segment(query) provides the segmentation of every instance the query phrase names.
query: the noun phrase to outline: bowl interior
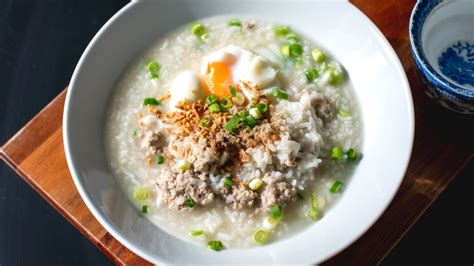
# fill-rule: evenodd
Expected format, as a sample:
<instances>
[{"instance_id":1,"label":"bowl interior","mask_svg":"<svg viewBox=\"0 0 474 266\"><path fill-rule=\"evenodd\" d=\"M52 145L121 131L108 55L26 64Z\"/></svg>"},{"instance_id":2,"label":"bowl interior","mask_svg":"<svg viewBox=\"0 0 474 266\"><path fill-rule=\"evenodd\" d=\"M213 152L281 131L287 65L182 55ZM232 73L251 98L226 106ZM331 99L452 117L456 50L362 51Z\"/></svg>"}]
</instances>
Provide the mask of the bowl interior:
<instances>
[{"instance_id":1,"label":"bowl interior","mask_svg":"<svg viewBox=\"0 0 474 266\"><path fill-rule=\"evenodd\" d=\"M443 3L434 8L427 17L423 25L421 38L423 50L426 58L431 67L442 77L451 83L466 89L474 89L474 1L453 1L451 2Z\"/></svg>"},{"instance_id":2,"label":"bowl interior","mask_svg":"<svg viewBox=\"0 0 474 266\"><path fill-rule=\"evenodd\" d=\"M413 108L410 90L405 74L397 57L388 43L378 30L361 12L345 1L301 1L280 0L276 1L180 0L143 0L128 4L105 25L91 42L81 58L72 78L66 102L64 120L64 139L69 168L80 193L86 203L100 223L118 240L141 256L155 263L294 263L317 263L333 255L351 243L367 230L385 209L395 193L404 175L411 151L413 136ZM330 51L344 66L353 82L360 105L364 127L363 159L355 172L340 201L318 222L293 236L262 247L247 249L231 249L216 253L202 247L179 240L155 226L140 214L128 201L111 174L105 156L103 138L104 116L108 99L116 81L127 65L156 39L181 25L206 17L226 14L252 16L289 25Z\"/></svg>"}]
</instances>

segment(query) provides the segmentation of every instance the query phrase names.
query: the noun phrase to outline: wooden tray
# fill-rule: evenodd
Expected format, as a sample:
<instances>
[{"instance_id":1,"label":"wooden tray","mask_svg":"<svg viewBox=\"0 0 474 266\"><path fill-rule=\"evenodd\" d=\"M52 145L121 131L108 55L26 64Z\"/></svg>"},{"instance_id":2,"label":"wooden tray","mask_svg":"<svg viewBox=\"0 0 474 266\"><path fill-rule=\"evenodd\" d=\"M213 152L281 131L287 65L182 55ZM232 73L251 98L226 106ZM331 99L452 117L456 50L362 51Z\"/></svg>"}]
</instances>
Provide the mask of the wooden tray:
<instances>
[{"instance_id":1,"label":"wooden tray","mask_svg":"<svg viewBox=\"0 0 474 266\"><path fill-rule=\"evenodd\" d=\"M408 32L409 17L415 0L402 1L398 0L382 1L355 0L351 2L359 7L381 29L400 57L410 82L415 105L416 133L412 157L404 181L390 206L371 229L347 249L324 263L328 265L357 264L378 264L387 256L397 243L469 161L473 159L474 144L468 125L474 125L471 117L451 113L436 105L421 92L421 86L415 76L410 50ZM118 264L150 264L148 262L131 252L110 235L96 220L83 202L74 185L67 166L63 147L62 130L62 116L66 90L64 90L22 129L1 148L0 155L16 172L113 261ZM386 150L387 161L390 159L390 147L380 147Z\"/></svg>"}]
</instances>

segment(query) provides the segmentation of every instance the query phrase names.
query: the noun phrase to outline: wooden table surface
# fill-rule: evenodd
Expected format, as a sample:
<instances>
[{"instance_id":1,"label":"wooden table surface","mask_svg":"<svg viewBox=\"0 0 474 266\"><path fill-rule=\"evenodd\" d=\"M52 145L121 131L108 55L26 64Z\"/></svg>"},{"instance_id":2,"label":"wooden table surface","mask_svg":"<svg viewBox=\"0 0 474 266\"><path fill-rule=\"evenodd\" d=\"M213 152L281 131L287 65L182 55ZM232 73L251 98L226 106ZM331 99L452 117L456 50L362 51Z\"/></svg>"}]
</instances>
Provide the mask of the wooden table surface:
<instances>
[{"instance_id":1,"label":"wooden table surface","mask_svg":"<svg viewBox=\"0 0 474 266\"><path fill-rule=\"evenodd\" d=\"M388 0L384 1L353 0L351 2L362 10L382 31L397 53L409 78L415 105L416 132L412 156L404 181L394 199L386 211L374 225L364 235L348 248L324 263L328 265L357 264L371 265L381 263L404 235L468 163L473 161L474 146L472 125L474 121L473 117L452 113L443 109L431 101L421 90L421 84L415 76L414 65L410 51L408 32L409 17L415 1ZM149 265L149 263L126 248L110 235L96 220L83 202L74 185L67 166L64 152L62 134L62 115L66 89L48 105L0 149L0 156L29 184L115 263L120 264Z\"/></svg>"}]
</instances>

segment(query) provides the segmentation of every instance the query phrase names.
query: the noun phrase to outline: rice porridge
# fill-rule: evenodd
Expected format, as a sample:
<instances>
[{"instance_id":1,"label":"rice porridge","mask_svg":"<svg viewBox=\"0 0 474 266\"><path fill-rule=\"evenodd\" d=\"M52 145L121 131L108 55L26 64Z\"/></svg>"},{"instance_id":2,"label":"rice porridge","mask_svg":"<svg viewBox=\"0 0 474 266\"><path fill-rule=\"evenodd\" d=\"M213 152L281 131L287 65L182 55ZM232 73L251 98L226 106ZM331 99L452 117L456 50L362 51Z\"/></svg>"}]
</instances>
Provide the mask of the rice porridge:
<instances>
[{"instance_id":1,"label":"rice porridge","mask_svg":"<svg viewBox=\"0 0 474 266\"><path fill-rule=\"evenodd\" d=\"M253 19L213 18L180 28L154 44L125 70L117 82L109 103L104 137L110 169L136 209L159 227L180 238L217 251L226 248L251 247L287 237L322 219L343 193L360 158L362 124L353 87L346 72L330 53L297 33L290 27Z\"/></svg>"}]
</instances>

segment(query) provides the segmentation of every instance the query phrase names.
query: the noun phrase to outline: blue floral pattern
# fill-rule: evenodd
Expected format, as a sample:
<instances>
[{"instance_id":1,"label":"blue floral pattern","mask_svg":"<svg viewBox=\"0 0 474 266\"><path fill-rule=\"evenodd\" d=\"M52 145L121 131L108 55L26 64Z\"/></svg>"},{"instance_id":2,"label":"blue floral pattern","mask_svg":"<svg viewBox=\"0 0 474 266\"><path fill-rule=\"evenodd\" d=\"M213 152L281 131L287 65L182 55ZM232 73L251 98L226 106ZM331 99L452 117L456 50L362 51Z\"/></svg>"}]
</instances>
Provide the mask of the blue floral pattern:
<instances>
[{"instance_id":1,"label":"blue floral pattern","mask_svg":"<svg viewBox=\"0 0 474 266\"><path fill-rule=\"evenodd\" d=\"M442 73L451 79L459 84L464 85L468 84L469 85L474 86L474 45L467 42L462 42L460 41L445 50L438 59L438 64Z\"/></svg>"}]
</instances>

